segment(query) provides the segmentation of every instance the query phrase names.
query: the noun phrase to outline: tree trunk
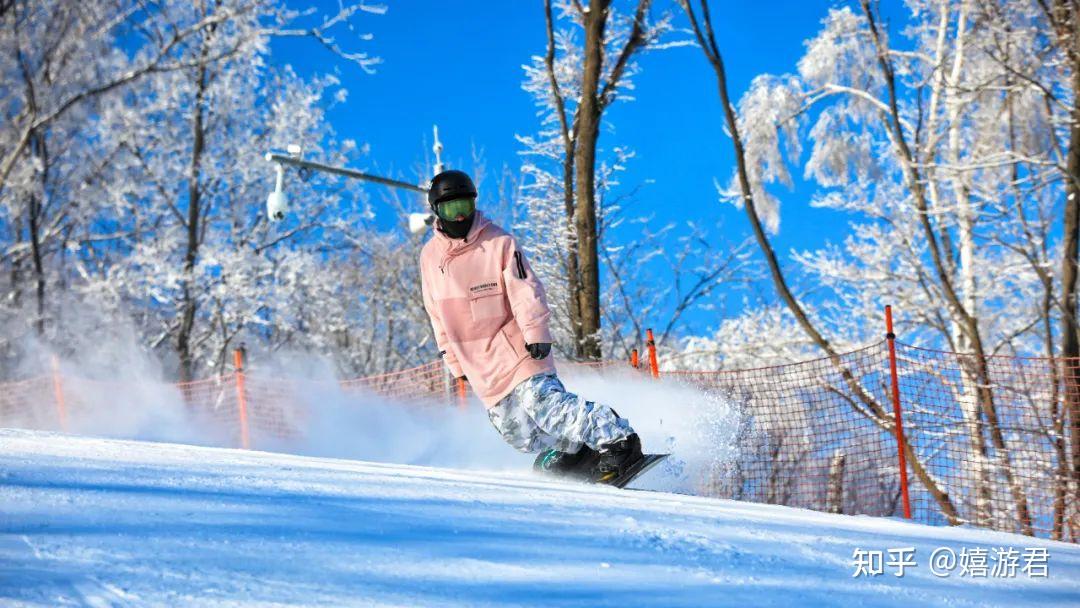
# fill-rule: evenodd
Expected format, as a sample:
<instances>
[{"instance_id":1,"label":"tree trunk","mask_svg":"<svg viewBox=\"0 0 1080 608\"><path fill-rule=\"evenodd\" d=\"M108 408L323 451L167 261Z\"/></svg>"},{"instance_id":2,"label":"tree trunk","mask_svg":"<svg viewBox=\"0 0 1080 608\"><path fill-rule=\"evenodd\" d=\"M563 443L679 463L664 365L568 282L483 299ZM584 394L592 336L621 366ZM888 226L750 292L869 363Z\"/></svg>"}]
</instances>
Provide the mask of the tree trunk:
<instances>
[{"instance_id":1,"label":"tree trunk","mask_svg":"<svg viewBox=\"0 0 1080 608\"><path fill-rule=\"evenodd\" d=\"M188 197L187 238L183 269L184 283L182 295L181 320L177 338L177 351L180 363L181 382L189 382L194 379L194 364L191 348L191 340L197 308L197 302L195 296L194 273L200 242L200 225L201 195L200 186L201 162L205 144L204 121L204 101L207 85L207 72L205 63L200 63L197 68L196 93L192 122L192 133L193 143L188 182ZM205 45L203 51L204 59L208 51Z\"/></svg>"},{"instance_id":2,"label":"tree trunk","mask_svg":"<svg viewBox=\"0 0 1080 608\"><path fill-rule=\"evenodd\" d=\"M1056 0L1052 6L1042 5L1046 15L1055 32L1058 43L1067 59L1071 72L1070 85L1073 95L1073 102L1070 111L1070 128L1065 173L1066 182L1061 270L1061 303L1062 321L1061 372L1064 396L1063 424L1067 422L1067 429L1063 429L1068 436L1070 445L1070 461L1064 468L1071 478L1073 494L1080 493L1080 339L1078 335L1077 308L1078 249L1080 245L1080 6L1067 0Z\"/></svg>"},{"instance_id":3,"label":"tree trunk","mask_svg":"<svg viewBox=\"0 0 1080 608\"><path fill-rule=\"evenodd\" d=\"M826 509L828 513L841 514L844 512L844 490L843 486L845 463L845 454L838 449L834 453L833 457L830 463L828 478L828 486L826 502Z\"/></svg>"},{"instance_id":4,"label":"tree trunk","mask_svg":"<svg viewBox=\"0 0 1080 608\"><path fill-rule=\"evenodd\" d=\"M1080 343L1078 339L1077 306L1078 246L1080 242L1080 61L1074 61L1072 77L1072 87L1074 95L1067 162L1068 177L1066 191L1062 261L1062 346L1061 351L1065 389L1065 408L1069 423L1069 433L1071 444L1071 466L1074 483L1080 486ZM1080 45L1080 35L1074 33L1074 43ZM1075 56L1080 58L1080 48Z\"/></svg>"},{"instance_id":5,"label":"tree trunk","mask_svg":"<svg viewBox=\"0 0 1080 608\"><path fill-rule=\"evenodd\" d=\"M610 0L591 0L584 16L585 40L583 77L580 103L577 114L577 137L575 159L575 210L574 223L577 242L577 258L580 280L579 305L581 338L576 347L576 354L582 359L599 359L601 355L599 333L601 321L599 302L599 261L596 222L595 175L596 155L602 107L599 97L604 53L604 34Z\"/></svg>"},{"instance_id":6,"label":"tree trunk","mask_svg":"<svg viewBox=\"0 0 1080 608\"><path fill-rule=\"evenodd\" d=\"M44 253L42 243L41 227L44 211L43 202L37 194L30 194L29 201L28 226L35 283L36 313L34 324L35 332L39 338L43 338L45 333L45 316L46 282L44 263ZM42 167L42 178L43 192L46 179L45 169L48 165L45 146L44 137L38 130L31 134L30 149L34 157L38 159Z\"/></svg>"},{"instance_id":7,"label":"tree trunk","mask_svg":"<svg viewBox=\"0 0 1080 608\"><path fill-rule=\"evenodd\" d=\"M585 339L585 333L583 329L581 312L582 296L582 286L580 268L578 257L578 240L572 230L566 253L567 292L571 326L573 333L575 356L582 357L581 349ZM572 143L565 150L563 169L564 177L564 204L568 226L575 226L574 179L574 151Z\"/></svg>"},{"instance_id":8,"label":"tree trunk","mask_svg":"<svg viewBox=\"0 0 1080 608\"><path fill-rule=\"evenodd\" d=\"M602 116L607 106L615 99L619 84L634 53L646 44L648 36L646 16L652 0L638 0L631 31L623 47L617 52L608 75L604 78L605 56L605 35L611 0L589 0L588 8L575 1L585 34L584 55L581 79L581 91L572 127L567 124L565 105L553 70L554 44L550 1L545 1L548 36L547 65L555 102L559 116L565 154L563 167L566 213L573 226L567 259L570 311L575 341L575 355L582 359L600 359L602 355L599 334L601 327L599 249L595 176L597 147Z\"/></svg>"},{"instance_id":9,"label":"tree trunk","mask_svg":"<svg viewBox=\"0 0 1080 608\"><path fill-rule=\"evenodd\" d=\"M21 271L22 261L17 258L13 260L9 276L10 284L10 295L8 296L14 309L18 309L22 302L22 275ZM20 239L14 239L14 243L19 243Z\"/></svg>"},{"instance_id":10,"label":"tree trunk","mask_svg":"<svg viewBox=\"0 0 1080 608\"><path fill-rule=\"evenodd\" d=\"M560 124L560 129L563 146L563 160L562 164L564 207L568 240L566 252L566 265L567 303L574 343L574 354L580 357L580 345L584 343L584 335L581 322L581 280L577 249L577 240L570 228L574 226L575 210L574 173L577 123L572 128L568 120L565 99L559 85L554 65L555 57L554 22L552 15L551 0L545 0L545 12L547 39L547 47L545 61L550 86Z\"/></svg>"}]
</instances>

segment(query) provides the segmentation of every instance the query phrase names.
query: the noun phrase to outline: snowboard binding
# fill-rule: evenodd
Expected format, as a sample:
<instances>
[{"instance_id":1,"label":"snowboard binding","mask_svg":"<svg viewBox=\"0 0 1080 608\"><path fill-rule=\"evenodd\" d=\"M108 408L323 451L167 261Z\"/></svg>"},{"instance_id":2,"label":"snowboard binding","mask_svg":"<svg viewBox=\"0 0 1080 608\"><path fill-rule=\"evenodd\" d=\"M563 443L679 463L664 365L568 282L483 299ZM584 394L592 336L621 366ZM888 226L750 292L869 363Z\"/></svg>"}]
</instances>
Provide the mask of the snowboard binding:
<instances>
[{"instance_id":1,"label":"snowboard binding","mask_svg":"<svg viewBox=\"0 0 1080 608\"><path fill-rule=\"evenodd\" d=\"M543 451L538 455L534 462L533 469L539 472L556 476L577 479L585 481L589 480L600 459L600 453L584 445L575 453L562 452L557 450L551 449Z\"/></svg>"},{"instance_id":2,"label":"snowboard binding","mask_svg":"<svg viewBox=\"0 0 1080 608\"><path fill-rule=\"evenodd\" d=\"M545 450L538 455L534 462L533 468L540 473L589 483L607 485L622 488L668 456L670 454L642 454L639 436L633 434L625 439L597 451L585 445L576 453L561 452L553 449Z\"/></svg>"}]
</instances>

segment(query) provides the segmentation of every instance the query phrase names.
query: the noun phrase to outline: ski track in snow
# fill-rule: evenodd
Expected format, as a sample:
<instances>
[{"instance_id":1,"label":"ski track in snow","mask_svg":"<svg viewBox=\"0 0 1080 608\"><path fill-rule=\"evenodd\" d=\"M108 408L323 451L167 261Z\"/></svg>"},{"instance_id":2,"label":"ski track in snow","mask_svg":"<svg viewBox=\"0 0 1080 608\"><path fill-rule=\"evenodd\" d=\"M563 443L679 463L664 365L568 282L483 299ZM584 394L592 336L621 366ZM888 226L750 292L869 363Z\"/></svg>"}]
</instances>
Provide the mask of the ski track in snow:
<instances>
[{"instance_id":1,"label":"ski track in snow","mask_svg":"<svg viewBox=\"0 0 1080 608\"><path fill-rule=\"evenodd\" d=\"M483 473L156 443L86 438L30 431L0 430L0 606L286 605L437 606L529 605L542 606L923 606L1080 606L1080 546L974 529L921 526L892 519L830 515L800 509L650 492L630 492L550 481L527 473ZM930 552L942 548L1046 547L1050 555L1048 578L938 578L929 571ZM918 565L904 576L854 577L853 549L883 550L915 546Z\"/></svg>"}]
</instances>

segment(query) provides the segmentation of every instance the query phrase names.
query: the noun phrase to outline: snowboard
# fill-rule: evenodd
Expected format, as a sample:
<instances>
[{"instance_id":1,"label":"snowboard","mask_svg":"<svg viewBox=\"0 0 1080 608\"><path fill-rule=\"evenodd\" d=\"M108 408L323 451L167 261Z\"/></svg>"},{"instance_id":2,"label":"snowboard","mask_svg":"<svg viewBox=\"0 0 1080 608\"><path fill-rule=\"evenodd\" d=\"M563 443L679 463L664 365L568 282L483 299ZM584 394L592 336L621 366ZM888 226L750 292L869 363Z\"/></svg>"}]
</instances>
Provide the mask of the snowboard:
<instances>
[{"instance_id":1,"label":"snowboard","mask_svg":"<svg viewBox=\"0 0 1080 608\"><path fill-rule=\"evenodd\" d=\"M541 473L565 479L589 483L599 459L599 454L591 450L585 450L582 458L569 469L558 473L546 470L543 465L545 453L541 454L534 464L534 469ZM632 481L669 456L671 454L644 454L641 460L630 467L620 476L613 480L604 483L594 482L600 485L609 485L614 487L623 488Z\"/></svg>"},{"instance_id":2,"label":"snowboard","mask_svg":"<svg viewBox=\"0 0 1080 608\"><path fill-rule=\"evenodd\" d=\"M611 481L605 484L621 489L662 461L667 458L671 454L644 454L642 458L626 470L622 475Z\"/></svg>"}]
</instances>

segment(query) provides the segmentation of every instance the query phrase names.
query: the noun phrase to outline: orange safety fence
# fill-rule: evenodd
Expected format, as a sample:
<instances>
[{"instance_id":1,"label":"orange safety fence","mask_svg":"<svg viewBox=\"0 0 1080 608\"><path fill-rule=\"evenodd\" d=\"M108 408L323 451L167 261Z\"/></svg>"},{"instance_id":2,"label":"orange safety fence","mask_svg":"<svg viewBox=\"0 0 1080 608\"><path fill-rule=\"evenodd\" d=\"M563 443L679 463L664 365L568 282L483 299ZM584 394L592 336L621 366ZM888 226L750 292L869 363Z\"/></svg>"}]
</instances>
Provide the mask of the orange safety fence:
<instances>
[{"instance_id":1,"label":"orange safety fence","mask_svg":"<svg viewBox=\"0 0 1080 608\"><path fill-rule=\"evenodd\" d=\"M654 346L629 362L643 378L659 377L662 382L689 384L721 398L739 415L731 457L708 468L697 492L711 496L808 508L827 512L902 517L906 500L913 520L933 524L965 524L1074 542L1080 542L1080 472L1072 467L1076 419L1069 416L1067 404L1080 402L1077 384L1066 382L1066 372L1080 376L1080 360L967 355L923 349L889 339L848 353L788 365L727 371L659 370ZM241 353L234 373L181 384L125 383L65 376L55 364L50 375L0 384L0 426L58 430L88 418L117 416L116 412L101 413L118 393L146 390L146 400L172 399L188 414L235 446L259 448L264 438L291 438L303 431L308 413L305 406L326 397L363 407L360 393L417 405L464 407L471 401L467 386L450 377L441 360L395 372L331 383L283 379L245 370ZM601 372L628 367L626 362L573 363L560 366ZM901 411L903 434L897 433L896 412ZM899 472L902 453L907 480Z\"/></svg>"},{"instance_id":2,"label":"orange safety fence","mask_svg":"<svg viewBox=\"0 0 1080 608\"><path fill-rule=\"evenodd\" d=\"M933 524L964 524L1076 542L1080 539L1080 504L1075 473L1069 471L1065 389L1061 381L1062 360L988 356L983 377L973 356L917 348L896 342L896 364L904 434L903 444L913 520ZM899 458L887 340L856 351L797 364L731 371L667 371L664 378L691 384L726 398L741 413L735 458L710 470L702 493L712 496L809 508L827 512L901 517L904 513Z\"/></svg>"},{"instance_id":3,"label":"orange safety fence","mask_svg":"<svg viewBox=\"0 0 1080 608\"><path fill-rule=\"evenodd\" d=\"M0 387L0 427L26 428L56 430L65 430L63 409L55 400L54 376L40 376L17 381L3 383Z\"/></svg>"},{"instance_id":4,"label":"orange safety fence","mask_svg":"<svg viewBox=\"0 0 1080 608\"><path fill-rule=\"evenodd\" d=\"M340 381L342 389L348 391L363 390L374 393L380 396L393 399L437 398L446 396L450 392L449 378L444 364L439 360L421 366L405 370L355 379Z\"/></svg>"},{"instance_id":5,"label":"orange safety fence","mask_svg":"<svg viewBox=\"0 0 1080 608\"><path fill-rule=\"evenodd\" d=\"M913 507L924 514L922 519L935 523L961 523L1076 542L1080 541L1080 469L1070 468L1070 453L1075 459L1077 432L1069 427L1080 422L1067 414L1067 404L1080 402L1080 385L1065 382L1065 373L1079 375L1080 359L991 356L981 357L898 345L904 410L904 424L929 477L938 484L947 497L934 496L927 487L913 496ZM943 507L946 501L957 510L953 522Z\"/></svg>"}]
</instances>

